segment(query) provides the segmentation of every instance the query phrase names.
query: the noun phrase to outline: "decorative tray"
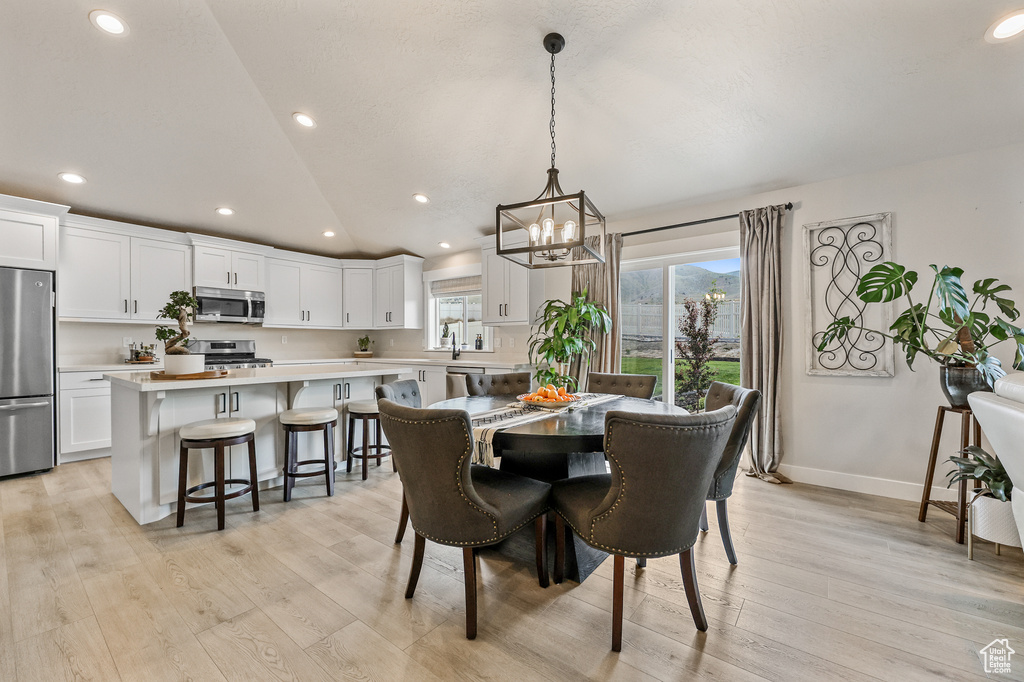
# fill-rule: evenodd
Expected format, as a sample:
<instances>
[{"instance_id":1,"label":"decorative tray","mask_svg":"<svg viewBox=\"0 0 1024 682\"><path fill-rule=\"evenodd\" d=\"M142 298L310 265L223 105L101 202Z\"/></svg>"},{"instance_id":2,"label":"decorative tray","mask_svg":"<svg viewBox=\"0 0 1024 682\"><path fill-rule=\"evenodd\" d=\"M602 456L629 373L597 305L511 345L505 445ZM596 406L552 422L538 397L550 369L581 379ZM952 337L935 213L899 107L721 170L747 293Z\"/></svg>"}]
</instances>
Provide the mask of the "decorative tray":
<instances>
[{"instance_id":1,"label":"decorative tray","mask_svg":"<svg viewBox=\"0 0 1024 682\"><path fill-rule=\"evenodd\" d=\"M154 371L149 374L152 380L194 380L222 378L228 376L229 370L211 370L198 373L184 374L168 374L164 371Z\"/></svg>"},{"instance_id":2,"label":"decorative tray","mask_svg":"<svg viewBox=\"0 0 1024 682\"><path fill-rule=\"evenodd\" d=\"M521 401L522 403L544 409L559 410L569 406L581 399L581 396L572 394L566 394L567 400L556 400L541 398L529 398L532 394L522 394L517 396L517 400Z\"/></svg>"}]
</instances>

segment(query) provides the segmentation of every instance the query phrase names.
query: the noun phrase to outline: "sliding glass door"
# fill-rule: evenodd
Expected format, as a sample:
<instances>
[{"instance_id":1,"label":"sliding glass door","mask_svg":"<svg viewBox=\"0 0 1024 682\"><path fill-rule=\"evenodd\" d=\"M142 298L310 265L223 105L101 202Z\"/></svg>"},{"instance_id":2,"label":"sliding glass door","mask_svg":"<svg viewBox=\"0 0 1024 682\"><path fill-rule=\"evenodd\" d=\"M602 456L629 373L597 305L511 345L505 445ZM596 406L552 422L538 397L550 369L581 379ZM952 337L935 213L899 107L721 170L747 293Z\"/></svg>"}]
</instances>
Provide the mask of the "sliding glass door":
<instances>
[{"instance_id":1,"label":"sliding glass door","mask_svg":"<svg viewBox=\"0 0 1024 682\"><path fill-rule=\"evenodd\" d=\"M737 249L719 249L700 253L680 254L664 258L623 262L621 277L622 343L622 369L623 373L654 374L659 378L654 398L692 409L701 408L703 395L711 379L739 385L740 271ZM705 316L714 320L705 324ZM687 359L696 357L696 364Z\"/></svg>"}]
</instances>

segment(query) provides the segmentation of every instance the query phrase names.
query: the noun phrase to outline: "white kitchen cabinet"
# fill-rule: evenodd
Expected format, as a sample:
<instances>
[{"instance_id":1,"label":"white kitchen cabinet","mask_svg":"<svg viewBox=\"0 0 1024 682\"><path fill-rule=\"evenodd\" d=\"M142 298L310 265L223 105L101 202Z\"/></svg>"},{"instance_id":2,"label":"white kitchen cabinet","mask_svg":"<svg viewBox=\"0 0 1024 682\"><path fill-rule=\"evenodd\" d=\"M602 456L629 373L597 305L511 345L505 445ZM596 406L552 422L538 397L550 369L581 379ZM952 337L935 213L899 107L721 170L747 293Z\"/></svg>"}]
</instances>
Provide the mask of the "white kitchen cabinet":
<instances>
[{"instance_id":1,"label":"white kitchen cabinet","mask_svg":"<svg viewBox=\"0 0 1024 682\"><path fill-rule=\"evenodd\" d=\"M191 249L188 245L132 237L131 242L131 316L133 320L157 321L159 312L167 303L172 292L177 291L191 291L192 273Z\"/></svg>"},{"instance_id":2,"label":"white kitchen cabinet","mask_svg":"<svg viewBox=\"0 0 1024 682\"><path fill-rule=\"evenodd\" d=\"M194 285L199 286L251 291L263 291L265 287L265 257L261 254L198 243L194 243Z\"/></svg>"},{"instance_id":3,"label":"white kitchen cabinet","mask_svg":"<svg viewBox=\"0 0 1024 682\"><path fill-rule=\"evenodd\" d=\"M445 400L447 396L447 386L446 379L447 371L446 367L432 367L420 368L413 373L403 375L399 378L403 380L411 379L416 380L419 388L421 403L421 407L425 408L434 403Z\"/></svg>"},{"instance_id":4,"label":"white kitchen cabinet","mask_svg":"<svg viewBox=\"0 0 1024 682\"><path fill-rule=\"evenodd\" d=\"M264 326L304 326L305 318L302 302L302 291L301 264L296 261L268 258L266 262L267 287Z\"/></svg>"},{"instance_id":5,"label":"white kitchen cabinet","mask_svg":"<svg viewBox=\"0 0 1024 682\"><path fill-rule=\"evenodd\" d=\"M0 196L0 266L55 271L58 264L57 255L58 227L59 219L68 211L68 207L4 195Z\"/></svg>"},{"instance_id":6,"label":"white kitchen cabinet","mask_svg":"<svg viewBox=\"0 0 1024 682\"><path fill-rule=\"evenodd\" d=\"M302 299L305 312L307 326L319 328L341 328L344 322L343 309L343 272L341 268L309 264L304 264L302 270Z\"/></svg>"},{"instance_id":7,"label":"white kitchen cabinet","mask_svg":"<svg viewBox=\"0 0 1024 682\"><path fill-rule=\"evenodd\" d=\"M111 394L109 382L103 379L101 372L61 372L60 377L58 403L58 416L60 461L64 462L107 455L111 444Z\"/></svg>"},{"instance_id":8,"label":"white kitchen cabinet","mask_svg":"<svg viewBox=\"0 0 1024 682\"><path fill-rule=\"evenodd\" d=\"M483 325L489 326L531 325L538 309L543 302L543 275L541 271L532 271L497 254L493 246L482 248L482 283Z\"/></svg>"},{"instance_id":9,"label":"white kitchen cabinet","mask_svg":"<svg viewBox=\"0 0 1024 682\"><path fill-rule=\"evenodd\" d=\"M335 433L335 456L338 461L344 461L347 444L347 417L344 411L345 403L357 400L376 400L375 388L381 382L373 377L355 377L347 379L302 382L306 385L292 384L292 407L304 408L332 406L339 411L339 423ZM312 454L305 459L316 459L323 448L323 437L321 432L298 433L299 451ZM361 421L355 423L356 439L361 441Z\"/></svg>"},{"instance_id":10,"label":"white kitchen cabinet","mask_svg":"<svg viewBox=\"0 0 1024 682\"><path fill-rule=\"evenodd\" d=\"M65 226L61 232L61 250L57 284L60 316L67 318L126 320L131 318L130 306L131 292L131 237L122 234Z\"/></svg>"},{"instance_id":11,"label":"white kitchen cabinet","mask_svg":"<svg viewBox=\"0 0 1024 682\"><path fill-rule=\"evenodd\" d=\"M371 329L374 325L373 313L374 309L374 269L369 267L360 267L356 268L343 268L343 306L345 318L343 327L357 329Z\"/></svg>"},{"instance_id":12,"label":"white kitchen cabinet","mask_svg":"<svg viewBox=\"0 0 1024 682\"><path fill-rule=\"evenodd\" d=\"M267 306L264 326L323 328L341 328L343 324L343 273L342 268L283 259L267 258Z\"/></svg>"},{"instance_id":13,"label":"white kitchen cabinet","mask_svg":"<svg viewBox=\"0 0 1024 682\"><path fill-rule=\"evenodd\" d=\"M379 328L394 328L421 329L423 324L423 308L422 259L409 256L397 256L376 262L374 281L374 327Z\"/></svg>"},{"instance_id":14,"label":"white kitchen cabinet","mask_svg":"<svg viewBox=\"0 0 1024 682\"><path fill-rule=\"evenodd\" d=\"M159 310L167 303L171 291L191 290L191 256L189 245L124 235L119 233L66 225L61 232L61 253L58 277L59 315L63 318L157 322Z\"/></svg>"}]
</instances>

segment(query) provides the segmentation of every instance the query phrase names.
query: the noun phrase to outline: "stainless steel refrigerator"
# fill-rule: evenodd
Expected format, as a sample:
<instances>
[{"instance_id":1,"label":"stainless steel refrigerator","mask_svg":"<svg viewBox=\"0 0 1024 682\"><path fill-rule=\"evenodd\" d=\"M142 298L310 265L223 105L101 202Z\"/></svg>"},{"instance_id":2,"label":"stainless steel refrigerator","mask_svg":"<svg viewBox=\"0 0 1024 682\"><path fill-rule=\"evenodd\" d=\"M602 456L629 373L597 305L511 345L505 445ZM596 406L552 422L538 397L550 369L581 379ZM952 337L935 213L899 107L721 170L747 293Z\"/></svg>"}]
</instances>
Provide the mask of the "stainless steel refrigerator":
<instances>
[{"instance_id":1,"label":"stainless steel refrigerator","mask_svg":"<svg viewBox=\"0 0 1024 682\"><path fill-rule=\"evenodd\" d=\"M0 477L49 469L55 465L55 381L53 272L7 268L0 268Z\"/></svg>"}]
</instances>

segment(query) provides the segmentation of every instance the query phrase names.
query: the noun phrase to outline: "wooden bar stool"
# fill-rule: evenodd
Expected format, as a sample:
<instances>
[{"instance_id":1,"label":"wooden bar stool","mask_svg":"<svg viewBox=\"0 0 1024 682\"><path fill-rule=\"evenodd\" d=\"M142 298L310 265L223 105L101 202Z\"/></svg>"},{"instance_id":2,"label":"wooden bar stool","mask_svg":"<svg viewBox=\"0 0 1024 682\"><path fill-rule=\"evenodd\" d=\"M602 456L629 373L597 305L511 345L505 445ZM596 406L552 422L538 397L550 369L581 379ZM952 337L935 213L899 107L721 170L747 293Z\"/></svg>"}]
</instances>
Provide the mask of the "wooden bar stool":
<instances>
[{"instance_id":1,"label":"wooden bar stool","mask_svg":"<svg viewBox=\"0 0 1024 682\"><path fill-rule=\"evenodd\" d=\"M287 409L278 416L285 433L284 502L290 501L295 479L323 475L326 479L327 496L334 496L334 472L337 466L334 456L334 429L337 425L339 415L337 410L333 408ZM298 432L323 431L324 445L323 459L298 460ZM299 472L299 466L323 463L323 468Z\"/></svg>"},{"instance_id":2,"label":"wooden bar stool","mask_svg":"<svg viewBox=\"0 0 1024 682\"><path fill-rule=\"evenodd\" d=\"M183 526L186 502L203 503L216 502L218 530L223 530L225 526L225 500L251 493L253 511L259 511L259 505L254 437L256 426L254 420L242 418L229 418L207 420L191 423L180 428L179 487L177 501L177 527ZM188 454L191 449L214 449L215 480L187 488ZM249 479L225 479L225 457L226 447L248 443ZM197 496L192 493L214 486L215 492L213 496ZM225 489L228 484L246 486L226 494Z\"/></svg>"},{"instance_id":3,"label":"wooden bar stool","mask_svg":"<svg viewBox=\"0 0 1024 682\"><path fill-rule=\"evenodd\" d=\"M973 424L973 437L974 445L981 446L981 428L969 407L952 407L940 405L937 413L930 453L919 512L919 521L924 522L927 516L928 506L932 505L953 515L957 521L955 541L963 545L965 537L965 526L967 518L967 480L960 480L958 488L958 498L956 502L930 499L932 485L942 432L943 425L946 412L958 413L961 417L960 444L960 451L968 446Z\"/></svg>"},{"instance_id":4,"label":"wooden bar stool","mask_svg":"<svg viewBox=\"0 0 1024 682\"><path fill-rule=\"evenodd\" d=\"M346 404L346 409L348 413L348 428L346 472L352 472L352 459L357 458L362 460L362 479L367 480L367 460L376 457L377 465L381 466L381 458L386 455L390 455L390 449L382 443L382 432L376 400L365 401L354 401ZM354 447L354 427L356 418L362 421L362 447ZM375 428L375 441L370 443L370 425L373 421Z\"/></svg>"}]
</instances>

